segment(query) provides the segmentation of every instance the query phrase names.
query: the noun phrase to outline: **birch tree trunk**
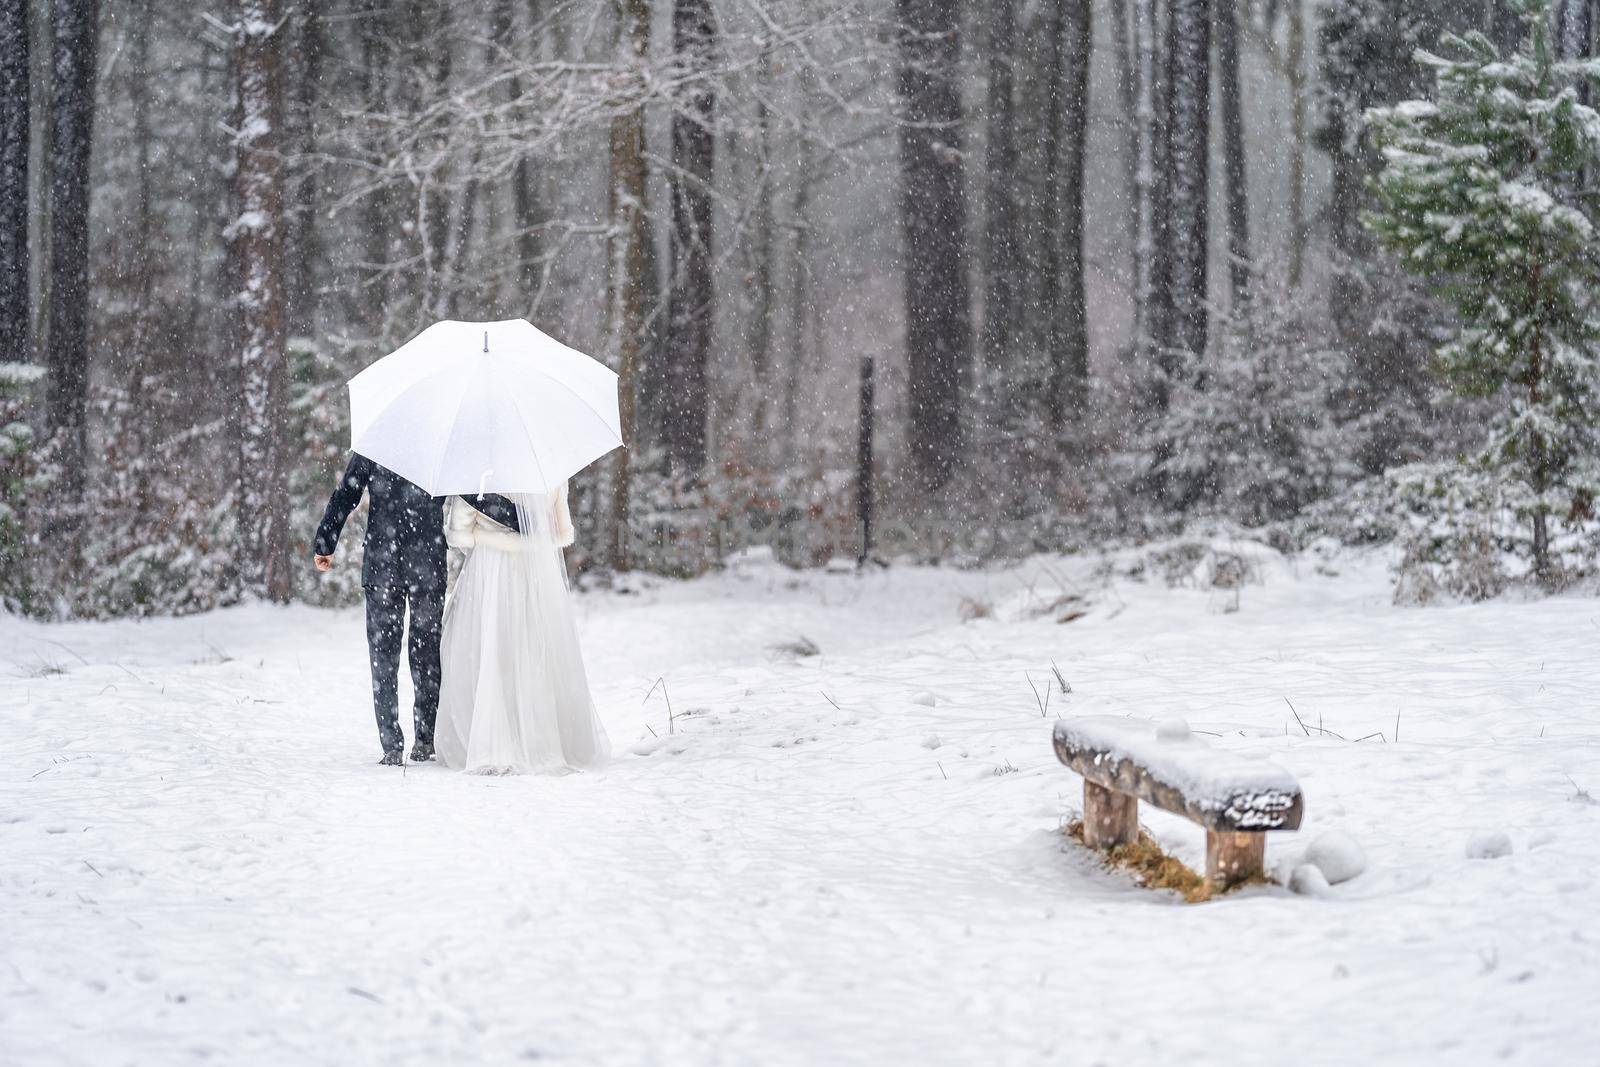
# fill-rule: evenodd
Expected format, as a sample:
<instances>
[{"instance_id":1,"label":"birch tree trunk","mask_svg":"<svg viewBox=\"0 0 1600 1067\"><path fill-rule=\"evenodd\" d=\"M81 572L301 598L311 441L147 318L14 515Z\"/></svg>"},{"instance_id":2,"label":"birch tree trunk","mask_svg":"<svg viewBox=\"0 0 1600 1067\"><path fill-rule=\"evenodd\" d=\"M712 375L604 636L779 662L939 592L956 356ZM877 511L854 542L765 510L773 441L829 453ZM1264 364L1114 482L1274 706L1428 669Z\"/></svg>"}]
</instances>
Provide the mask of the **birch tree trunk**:
<instances>
[{"instance_id":1,"label":"birch tree trunk","mask_svg":"<svg viewBox=\"0 0 1600 1067\"><path fill-rule=\"evenodd\" d=\"M287 537L288 497L283 437L286 369L283 269L283 194L279 152L283 111L280 49L283 27L279 0L237 0L234 65L242 120L235 138L237 215L229 229L240 270L239 294L241 412L239 426L238 502L242 577L248 590L276 601L288 601L291 590Z\"/></svg>"}]
</instances>

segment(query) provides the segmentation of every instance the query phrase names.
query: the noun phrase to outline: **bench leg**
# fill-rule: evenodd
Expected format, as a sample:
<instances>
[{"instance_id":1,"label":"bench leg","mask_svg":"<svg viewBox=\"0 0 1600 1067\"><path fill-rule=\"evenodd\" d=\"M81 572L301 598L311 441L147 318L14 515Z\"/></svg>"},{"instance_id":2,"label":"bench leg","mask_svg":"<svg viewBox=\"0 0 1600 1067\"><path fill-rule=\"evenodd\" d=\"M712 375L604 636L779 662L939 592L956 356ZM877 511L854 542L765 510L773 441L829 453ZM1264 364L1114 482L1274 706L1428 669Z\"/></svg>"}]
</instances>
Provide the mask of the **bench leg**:
<instances>
[{"instance_id":1,"label":"bench leg","mask_svg":"<svg viewBox=\"0 0 1600 1067\"><path fill-rule=\"evenodd\" d=\"M1207 829L1207 850L1206 877L1215 887L1224 888L1264 874L1265 833L1221 832Z\"/></svg>"},{"instance_id":2,"label":"bench leg","mask_svg":"<svg viewBox=\"0 0 1600 1067\"><path fill-rule=\"evenodd\" d=\"M1084 785L1084 842L1091 848L1108 849L1120 844L1132 843L1138 839L1138 799L1131 795L1121 794L1085 780Z\"/></svg>"}]
</instances>

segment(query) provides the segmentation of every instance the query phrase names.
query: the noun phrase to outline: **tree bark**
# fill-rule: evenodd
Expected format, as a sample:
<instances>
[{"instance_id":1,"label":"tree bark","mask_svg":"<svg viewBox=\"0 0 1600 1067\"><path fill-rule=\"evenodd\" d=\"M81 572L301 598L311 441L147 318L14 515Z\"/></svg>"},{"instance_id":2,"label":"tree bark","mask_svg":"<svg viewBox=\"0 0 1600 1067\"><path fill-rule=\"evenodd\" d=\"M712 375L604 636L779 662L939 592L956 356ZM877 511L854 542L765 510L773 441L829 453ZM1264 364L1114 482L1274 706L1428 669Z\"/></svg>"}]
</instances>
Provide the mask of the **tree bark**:
<instances>
[{"instance_id":1,"label":"tree bark","mask_svg":"<svg viewBox=\"0 0 1600 1067\"><path fill-rule=\"evenodd\" d=\"M619 412L624 443L634 445L636 434L636 380L645 325L646 203L648 174L645 153L645 109L642 81L650 43L650 0L619 0L621 61L623 69L619 77L620 106L610 123L609 174L609 212L614 235L610 274L612 305L616 310L616 338L619 378ZM611 537L607 562L619 571L629 566L630 452L626 447L617 451L613 465L610 505Z\"/></svg>"},{"instance_id":2,"label":"tree bark","mask_svg":"<svg viewBox=\"0 0 1600 1067\"><path fill-rule=\"evenodd\" d=\"M282 26L280 0L237 0L234 60L242 121L235 139L237 216L229 230L237 250L241 286L239 291L241 412L239 428L239 516L241 571L247 589L276 601L288 601L291 590L287 534L288 513L287 466L283 441L286 367L283 268L283 201L280 151L283 114L281 63Z\"/></svg>"},{"instance_id":3,"label":"tree bark","mask_svg":"<svg viewBox=\"0 0 1600 1067\"><path fill-rule=\"evenodd\" d=\"M1083 236L1089 77L1092 43L1091 0L1062 0L1060 25L1063 86L1059 186L1049 193L1060 201L1060 228L1056 240L1058 285L1056 291L1057 302L1052 311L1051 368L1047 407L1050 430L1060 440L1068 413L1081 413L1087 406L1088 378L1088 345Z\"/></svg>"},{"instance_id":4,"label":"tree bark","mask_svg":"<svg viewBox=\"0 0 1600 1067\"><path fill-rule=\"evenodd\" d=\"M75 526L86 479L86 417L89 364L89 239L90 172L98 49L98 0L58 0L54 7L52 112L50 164L51 234L47 423L56 447L59 498L66 509L65 522Z\"/></svg>"},{"instance_id":5,"label":"tree bark","mask_svg":"<svg viewBox=\"0 0 1600 1067\"><path fill-rule=\"evenodd\" d=\"M29 160L31 125L30 76L30 31L27 4L13 1L0 8L0 361L27 362L32 360L30 291L31 269L29 254Z\"/></svg>"},{"instance_id":6,"label":"tree bark","mask_svg":"<svg viewBox=\"0 0 1600 1067\"><path fill-rule=\"evenodd\" d=\"M318 133L315 122L322 85L323 59L329 45L324 17L313 5L298 5L285 29L290 35L285 62L293 88L292 107L286 105L287 139L291 142L285 186L290 207L285 216L285 302L286 333L291 336L311 336L314 332L317 312L319 272L325 260L321 211L321 186L318 167L305 163L318 148Z\"/></svg>"},{"instance_id":7,"label":"tree bark","mask_svg":"<svg viewBox=\"0 0 1600 1067\"><path fill-rule=\"evenodd\" d=\"M536 314L537 293L541 290L543 250L541 236L543 205L538 186L539 176L529 156L525 154L518 157L512 169L510 180L514 223L516 230L517 269L516 274L518 293L528 316ZM497 0L492 35L495 43L506 46L514 28L513 0ZM541 0L530 0L526 8L530 30L537 33L542 11ZM508 98L515 103L522 97L521 80L514 76L508 80ZM539 43L536 38L532 43L533 53L528 59L538 60Z\"/></svg>"},{"instance_id":8,"label":"tree bark","mask_svg":"<svg viewBox=\"0 0 1600 1067\"><path fill-rule=\"evenodd\" d=\"M987 97L985 280L984 318L982 332L983 396L986 403L1010 400L997 395L1005 377L1014 338L1023 273L1021 268L1017 200L1019 174L1015 98L1016 0L991 0L989 11L989 51Z\"/></svg>"},{"instance_id":9,"label":"tree bark","mask_svg":"<svg viewBox=\"0 0 1600 1067\"><path fill-rule=\"evenodd\" d=\"M1156 62L1157 0L1135 0L1134 30L1138 88L1136 111L1133 119L1138 131L1137 159L1135 167L1133 197L1136 202L1137 228L1132 238L1135 264L1134 293L1134 350L1141 367L1153 363L1154 345L1159 333L1153 317L1156 281L1155 255L1160 242L1157 232L1158 215L1155 198L1158 139L1160 129L1156 111L1158 66Z\"/></svg>"},{"instance_id":10,"label":"tree bark","mask_svg":"<svg viewBox=\"0 0 1600 1067\"><path fill-rule=\"evenodd\" d=\"M1561 0L1557 9L1557 46L1560 57L1567 60L1580 60L1592 57L1594 53L1593 24L1595 0ZM1588 79L1580 79L1577 86L1580 102L1587 104L1590 100L1591 92Z\"/></svg>"},{"instance_id":11,"label":"tree bark","mask_svg":"<svg viewBox=\"0 0 1600 1067\"><path fill-rule=\"evenodd\" d=\"M1214 0L1217 38L1217 82L1223 129L1226 191L1229 239L1229 265L1232 308L1237 312L1248 299L1252 266L1249 230L1248 194L1240 80L1237 15L1234 0Z\"/></svg>"},{"instance_id":12,"label":"tree bark","mask_svg":"<svg viewBox=\"0 0 1600 1067\"><path fill-rule=\"evenodd\" d=\"M775 224L771 118L767 95L770 90L772 66L771 54L764 51L758 74L757 127L758 177L754 218L755 240L753 255L754 306L752 312L750 345L754 399L753 426L755 437L754 445L762 459L769 460L768 437L772 356L772 317L776 309L775 249L774 232Z\"/></svg>"},{"instance_id":13,"label":"tree bark","mask_svg":"<svg viewBox=\"0 0 1600 1067\"><path fill-rule=\"evenodd\" d=\"M963 178L959 0L895 0L900 26L900 93L903 109L900 136L902 179L901 213L905 244L904 275L910 398L909 437L914 476L922 488L935 491L948 483L962 454L961 391L970 365L972 338L966 247L966 204Z\"/></svg>"},{"instance_id":14,"label":"tree bark","mask_svg":"<svg viewBox=\"0 0 1600 1067\"><path fill-rule=\"evenodd\" d=\"M1170 221L1166 258L1171 263L1173 306L1171 345L1196 357L1205 351L1209 322L1208 304L1210 71L1210 0L1172 0L1168 58L1170 111L1169 138L1171 149Z\"/></svg>"},{"instance_id":15,"label":"tree bark","mask_svg":"<svg viewBox=\"0 0 1600 1067\"><path fill-rule=\"evenodd\" d=\"M1291 99L1291 149L1288 204L1290 253L1289 280L1291 287L1299 288L1303 277L1307 232L1305 216L1307 129L1307 96L1305 58L1305 19L1302 0L1290 0L1288 7L1288 52L1287 57L1289 88Z\"/></svg>"},{"instance_id":16,"label":"tree bark","mask_svg":"<svg viewBox=\"0 0 1600 1067\"><path fill-rule=\"evenodd\" d=\"M671 282L665 352L666 401L662 432L671 471L680 478L699 478L705 465L708 409L706 367L709 352L713 302L711 252L713 236L713 205L711 195L715 149L713 126L716 101L710 77L715 41L715 28L708 0L676 0L673 16L673 45L682 77L696 78L674 111L672 126L673 145Z\"/></svg>"},{"instance_id":17,"label":"tree bark","mask_svg":"<svg viewBox=\"0 0 1600 1067\"><path fill-rule=\"evenodd\" d=\"M1130 22L1129 0L1110 0L1113 46L1115 50L1117 93L1125 128L1124 166L1128 193L1127 206L1129 214L1127 235L1130 249L1141 227L1140 214L1141 205L1137 194L1137 171L1140 152L1141 129L1136 117L1139 91L1139 73L1135 51L1136 46Z\"/></svg>"}]
</instances>

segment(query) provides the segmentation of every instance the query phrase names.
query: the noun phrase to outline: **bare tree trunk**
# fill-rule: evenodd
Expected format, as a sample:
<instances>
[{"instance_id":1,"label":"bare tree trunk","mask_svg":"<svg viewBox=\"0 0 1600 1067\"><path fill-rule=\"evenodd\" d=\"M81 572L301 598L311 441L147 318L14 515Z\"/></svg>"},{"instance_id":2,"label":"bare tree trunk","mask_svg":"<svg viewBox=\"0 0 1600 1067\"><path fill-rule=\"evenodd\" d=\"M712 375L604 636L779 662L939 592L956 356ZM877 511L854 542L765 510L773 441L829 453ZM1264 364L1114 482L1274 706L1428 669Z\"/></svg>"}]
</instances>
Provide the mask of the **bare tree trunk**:
<instances>
[{"instance_id":1,"label":"bare tree trunk","mask_svg":"<svg viewBox=\"0 0 1600 1067\"><path fill-rule=\"evenodd\" d=\"M1561 0L1557 9L1557 38L1558 52L1562 59L1577 60L1591 58L1594 53L1593 24L1595 0ZM1580 79L1577 88L1580 101L1587 104L1590 98L1590 87L1587 79Z\"/></svg>"},{"instance_id":2,"label":"bare tree trunk","mask_svg":"<svg viewBox=\"0 0 1600 1067\"><path fill-rule=\"evenodd\" d=\"M792 203L793 233L790 306L791 326L788 366L785 381L785 439L784 462L791 467L795 464L799 441L799 416L798 401L802 374L807 362L805 341L812 302L811 241L813 234L810 203L814 172L812 146L810 138L803 133L799 139L796 185ZM802 73L802 85L809 88L811 79Z\"/></svg>"},{"instance_id":3,"label":"bare tree trunk","mask_svg":"<svg viewBox=\"0 0 1600 1067\"><path fill-rule=\"evenodd\" d=\"M283 199L279 150L283 111L280 49L283 25L279 0L237 0L235 71L243 120L236 138L238 215L230 228L242 276L238 302L240 308L242 411L239 442L239 520L243 577L249 589L272 600L288 601L291 590L287 536L288 504L283 432L285 397L285 319L283 273Z\"/></svg>"},{"instance_id":4,"label":"bare tree trunk","mask_svg":"<svg viewBox=\"0 0 1600 1067\"><path fill-rule=\"evenodd\" d=\"M766 445L770 403L772 352L772 316L775 312L774 232L775 224L772 161L771 117L766 95L770 90L771 55L764 51L758 74L757 127L758 174L754 226L756 231L753 272L755 296L751 322L751 355L754 398L753 428L756 448L769 460Z\"/></svg>"},{"instance_id":5,"label":"bare tree trunk","mask_svg":"<svg viewBox=\"0 0 1600 1067\"><path fill-rule=\"evenodd\" d=\"M1238 28L1235 0L1214 0L1217 38L1217 80L1223 131L1227 210L1228 216L1231 305L1236 312L1243 307L1248 298L1252 266L1249 230L1247 181L1239 66Z\"/></svg>"},{"instance_id":6,"label":"bare tree trunk","mask_svg":"<svg viewBox=\"0 0 1600 1067\"><path fill-rule=\"evenodd\" d=\"M0 8L0 361L28 362L32 359L31 330L29 235L29 160L31 127L30 74L30 32L27 4L13 0Z\"/></svg>"},{"instance_id":7,"label":"bare tree trunk","mask_svg":"<svg viewBox=\"0 0 1600 1067\"><path fill-rule=\"evenodd\" d=\"M1124 167L1126 176L1128 219L1128 246L1131 250L1142 225L1137 173L1141 148L1141 128L1137 115L1140 86L1140 75L1135 48L1135 34L1130 24L1129 0L1111 0L1112 35L1116 61L1118 98L1125 127ZM1135 257L1130 253L1130 265ZM1136 7L1140 0L1133 0Z\"/></svg>"},{"instance_id":8,"label":"bare tree trunk","mask_svg":"<svg viewBox=\"0 0 1600 1067\"><path fill-rule=\"evenodd\" d=\"M707 459L706 434L708 412L706 370L713 316L711 259L713 216L711 185L713 179L715 146L713 127L715 98L709 77L715 46L715 28L708 0L676 0L673 16L673 48L684 75L698 72L702 77L678 104L672 122L674 172L671 180L673 232L668 323L665 350L666 402L662 432L671 471L681 477L700 477Z\"/></svg>"},{"instance_id":9,"label":"bare tree trunk","mask_svg":"<svg viewBox=\"0 0 1600 1067\"><path fill-rule=\"evenodd\" d=\"M1017 185L1019 177L1015 95L1016 0L991 0L989 11L986 170L985 292L982 337L982 403L987 406L1002 401L999 392L1013 357L1012 349L1023 279L1017 205Z\"/></svg>"},{"instance_id":10,"label":"bare tree trunk","mask_svg":"<svg viewBox=\"0 0 1600 1067\"><path fill-rule=\"evenodd\" d=\"M1171 264L1174 308L1171 341L1174 348L1197 357L1205 351L1209 324L1208 300L1210 73L1210 0L1172 0L1168 59L1170 108L1171 184L1169 195L1172 224L1168 233L1167 258Z\"/></svg>"},{"instance_id":11,"label":"bare tree trunk","mask_svg":"<svg viewBox=\"0 0 1600 1067\"><path fill-rule=\"evenodd\" d=\"M1092 43L1091 0L1061 0L1059 27L1063 81L1059 184L1048 193L1060 203L1060 228L1054 243L1057 254L1057 303L1051 310L1051 362L1047 407L1050 431L1060 441L1068 412L1080 413L1087 408L1088 378L1088 345L1083 238L1089 75Z\"/></svg>"},{"instance_id":12,"label":"bare tree trunk","mask_svg":"<svg viewBox=\"0 0 1600 1067\"><path fill-rule=\"evenodd\" d=\"M517 269L516 276L519 296L531 317L536 311L534 304L541 285L543 250L541 238L543 208L538 186L539 177L529 156L525 154L517 158L510 177L514 224L516 228ZM513 0L497 0L494 40L504 45L513 31ZM530 30L537 33L542 15L542 0L530 0L526 8ZM508 97L513 101L520 99L523 90L520 80L514 76L508 81ZM539 41L535 38L532 45L534 53L529 59L538 59Z\"/></svg>"},{"instance_id":13,"label":"bare tree trunk","mask_svg":"<svg viewBox=\"0 0 1600 1067\"><path fill-rule=\"evenodd\" d=\"M86 480L86 417L89 368L88 356L90 167L96 90L98 5L96 0L57 0L54 8L53 73L50 169L51 235L47 419L55 443L59 478L56 490L65 509L64 521L75 527Z\"/></svg>"},{"instance_id":14,"label":"bare tree trunk","mask_svg":"<svg viewBox=\"0 0 1600 1067\"><path fill-rule=\"evenodd\" d=\"M650 47L650 0L619 0L621 57L624 70L620 77L625 106L611 121L609 211L614 234L611 276L612 302L617 311L616 330L619 370L619 411L624 442L634 445L636 434L636 379L645 324L646 215L647 169L645 154L645 108L642 81ZM610 506L611 535L608 563L616 570L629 566L630 454L626 447L617 452L613 465Z\"/></svg>"},{"instance_id":15,"label":"bare tree trunk","mask_svg":"<svg viewBox=\"0 0 1600 1067\"><path fill-rule=\"evenodd\" d=\"M346 288L352 299L347 315L351 321L362 321L363 317L370 317L374 308L385 309L393 285L389 264L391 247L398 224L395 191L385 184L368 195L361 214L361 245L365 268L360 272L360 284ZM389 0L360 0L360 67L359 80L363 105L372 114L387 114L390 104L389 82L394 64L394 52L386 25L389 14Z\"/></svg>"},{"instance_id":16,"label":"bare tree trunk","mask_svg":"<svg viewBox=\"0 0 1600 1067\"><path fill-rule=\"evenodd\" d=\"M1305 215L1307 131L1307 97L1305 55L1305 20L1303 0L1288 0L1288 52L1287 59L1291 100L1291 153L1289 183L1289 229L1290 251L1289 284L1298 289L1303 277L1307 232Z\"/></svg>"},{"instance_id":17,"label":"bare tree trunk","mask_svg":"<svg viewBox=\"0 0 1600 1067\"><path fill-rule=\"evenodd\" d=\"M1156 109L1158 68L1155 59L1158 0L1135 0L1134 34L1138 73L1137 109L1133 119L1138 132L1138 156L1135 168L1133 195L1138 226L1132 238L1135 258L1134 301L1134 350L1140 366L1149 366L1153 361L1155 339L1159 334L1153 319L1156 280L1155 257L1159 240L1156 234L1157 212L1154 200L1159 128Z\"/></svg>"},{"instance_id":18,"label":"bare tree trunk","mask_svg":"<svg viewBox=\"0 0 1600 1067\"><path fill-rule=\"evenodd\" d=\"M318 168L305 162L318 148L316 118L323 73L323 59L328 46L324 17L314 5L301 4L291 13L289 49L284 62L293 91L292 100L286 102L288 135L292 140L285 186L289 207L285 216L285 306L286 334L293 336L310 336L314 333L318 302L318 278L326 256L322 237L321 188Z\"/></svg>"},{"instance_id":19,"label":"bare tree trunk","mask_svg":"<svg viewBox=\"0 0 1600 1067\"><path fill-rule=\"evenodd\" d=\"M960 5L958 0L895 0L900 24L901 167L903 176L901 213L906 253L904 268L910 402L909 433L914 472L923 489L939 489L947 483L962 455L961 392L970 364L972 344L966 244L966 206L963 176L960 79Z\"/></svg>"}]
</instances>

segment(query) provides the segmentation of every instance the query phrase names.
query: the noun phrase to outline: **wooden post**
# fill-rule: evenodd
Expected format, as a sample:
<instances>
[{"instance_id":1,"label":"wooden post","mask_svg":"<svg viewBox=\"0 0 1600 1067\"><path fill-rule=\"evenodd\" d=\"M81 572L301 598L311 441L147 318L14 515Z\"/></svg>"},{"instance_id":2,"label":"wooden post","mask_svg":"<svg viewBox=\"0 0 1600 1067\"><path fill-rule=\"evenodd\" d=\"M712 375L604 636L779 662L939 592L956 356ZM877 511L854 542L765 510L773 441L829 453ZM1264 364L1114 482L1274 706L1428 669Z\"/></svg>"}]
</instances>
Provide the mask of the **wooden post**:
<instances>
[{"instance_id":1,"label":"wooden post","mask_svg":"<svg viewBox=\"0 0 1600 1067\"><path fill-rule=\"evenodd\" d=\"M874 407L874 360L870 355L862 358L860 367L858 448L856 497L857 517L861 532L861 541L857 567L864 566L871 553L874 501L873 472Z\"/></svg>"},{"instance_id":2,"label":"wooden post","mask_svg":"<svg viewBox=\"0 0 1600 1067\"><path fill-rule=\"evenodd\" d=\"M1207 829L1206 878L1220 889L1264 875L1265 833L1220 831Z\"/></svg>"},{"instance_id":3,"label":"wooden post","mask_svg":"<svg viewBox=\"0 0 1600 1067\"><path fill-rule=\"evenodd\" d=\"M1111 790L1085 779L1084 786L1084 842L1091 848L1106 849L1136 841L1138 836L1138 801L1136 797Z\"/></svg>"}]
</instances>

